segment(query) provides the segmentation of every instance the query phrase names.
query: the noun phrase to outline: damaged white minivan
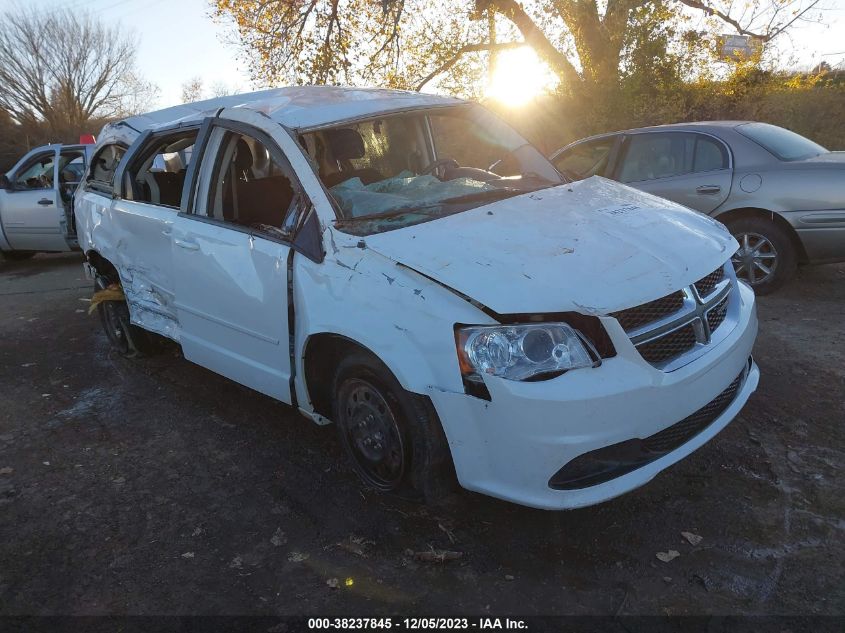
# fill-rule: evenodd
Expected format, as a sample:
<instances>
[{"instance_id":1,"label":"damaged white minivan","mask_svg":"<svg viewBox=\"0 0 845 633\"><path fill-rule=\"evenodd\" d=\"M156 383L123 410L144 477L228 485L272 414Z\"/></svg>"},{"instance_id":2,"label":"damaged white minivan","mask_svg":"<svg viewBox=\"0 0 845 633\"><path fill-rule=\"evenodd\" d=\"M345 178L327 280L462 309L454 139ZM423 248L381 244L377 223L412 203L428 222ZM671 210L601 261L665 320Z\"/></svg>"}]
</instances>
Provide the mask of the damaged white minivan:
<instances>
[{"instance_id":1,"label":"damaged white minivan","mask_svg":"<svg viewBox=\"0 0 845 633\"><path fill-rule=\"evenodd\" d=\"M711 439L734 418L757 386L759 373L750 356L757 329L753 291L736 278L729 260L738 245L720 223L683 207L597 177L569 184L535 148L481 106L450 98L394 91L302 86L231 96L131 118L105 128L75 203L79 240L97 287L111 292L99 307L108 338L121 353L134 354L152 332L178 341L187 359L295 407L318 424L333 422L352 465L367 485L383 491L409 491L429 500L444 494L456 476L462 487L537 508L566 509L598 503L640 486Z\"/></svg>"}]
</instances>

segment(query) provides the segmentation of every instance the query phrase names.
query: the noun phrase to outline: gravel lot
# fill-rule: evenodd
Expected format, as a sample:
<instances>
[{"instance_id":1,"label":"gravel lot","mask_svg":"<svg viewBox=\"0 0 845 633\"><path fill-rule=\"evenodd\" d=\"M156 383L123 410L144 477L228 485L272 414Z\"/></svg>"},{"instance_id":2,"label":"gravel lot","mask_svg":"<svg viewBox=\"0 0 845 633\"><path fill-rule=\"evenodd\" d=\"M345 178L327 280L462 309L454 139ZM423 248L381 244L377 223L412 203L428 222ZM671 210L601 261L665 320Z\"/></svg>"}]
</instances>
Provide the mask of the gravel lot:
<instances>
[{"instance_id":1,"label":"gravel lot","mask_svg":"<svg viewBox=\"0 0 845 633\"><path fill-rule=\"evenodd\" d=\"M185 361L175 350L134 362L111 354L96 318L86 315L91 286L82 276L79 254L0 264L0 614L444 614L842 614L845 610L845 492L843 436L845 417L845 265L805 269L782 293L760 300L761 333L754 353L763 373L760 387L738 419L706 446L638 491L597 507L561 513L530 510L462 491L440 507L425 507L363 491L344 462L332 428L318 428L287 407ZM413 553L433 548L463 552L460 559L440 564L415 561ZM655 555L676 549L681 555L665 564ZM696 546L687 541L681 531L703 537Z\"/></svg>"}]
</instances>

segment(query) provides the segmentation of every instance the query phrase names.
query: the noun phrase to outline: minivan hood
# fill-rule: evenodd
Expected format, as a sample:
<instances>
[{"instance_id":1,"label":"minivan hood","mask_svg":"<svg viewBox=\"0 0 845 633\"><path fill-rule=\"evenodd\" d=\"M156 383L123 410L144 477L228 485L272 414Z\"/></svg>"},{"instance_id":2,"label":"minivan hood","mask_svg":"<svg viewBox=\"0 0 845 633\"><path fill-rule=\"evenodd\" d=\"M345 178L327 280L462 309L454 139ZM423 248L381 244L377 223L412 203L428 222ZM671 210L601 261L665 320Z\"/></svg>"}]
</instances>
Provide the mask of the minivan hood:
<instances>
[{"instance_id":1,"label":"minivan hood","mask_svg":"<svg viewBox=\"0 0 845 633\"><path fill-rule=\"evenodd\" d=\"M605 314L662 297L705 276L724 263L739 246L724 227L713 219L671 202L599 177L592 177L582 181L525 194L432 221L366 237L367 247L479 302L498 314L533 313L575 311L590 314Z\"/></svg>"}]
</instances>

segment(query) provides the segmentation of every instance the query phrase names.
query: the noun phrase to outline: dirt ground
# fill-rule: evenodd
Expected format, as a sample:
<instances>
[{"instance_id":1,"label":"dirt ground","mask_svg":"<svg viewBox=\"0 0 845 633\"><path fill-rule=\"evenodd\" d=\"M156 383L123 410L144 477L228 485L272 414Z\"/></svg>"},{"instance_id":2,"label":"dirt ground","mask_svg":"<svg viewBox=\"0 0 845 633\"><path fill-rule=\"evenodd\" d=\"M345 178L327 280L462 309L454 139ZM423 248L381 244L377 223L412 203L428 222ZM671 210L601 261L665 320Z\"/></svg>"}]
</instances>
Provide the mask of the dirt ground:
<instances>
[{"instance_id":1,"label":"dirt ground","mask_svg":"<svg viewBox=\"0 0 845 633\"><path fill-rule=\"evenodd\" d=\"M760 300L761 331L754 354L762 370L761 386L738 418L708 445L633 493L594 508L556 513L531 510L463 491L437 509L363 491L343 459L332 428L318 428L287 407L182 360L175 352L133 362L110 353L97 319L87 315L89 291L77 254L0 263L0 614L495 614L843 614L845 605L845 444L845 265L806 269L780 294ZM441 564L417 562L411 554L434 547L463 552L461 559ZM664 564L655 555L676 549L680 556ZM691 545L680 532L702 536L699 544Z\"/></svg>"}]
</instances>

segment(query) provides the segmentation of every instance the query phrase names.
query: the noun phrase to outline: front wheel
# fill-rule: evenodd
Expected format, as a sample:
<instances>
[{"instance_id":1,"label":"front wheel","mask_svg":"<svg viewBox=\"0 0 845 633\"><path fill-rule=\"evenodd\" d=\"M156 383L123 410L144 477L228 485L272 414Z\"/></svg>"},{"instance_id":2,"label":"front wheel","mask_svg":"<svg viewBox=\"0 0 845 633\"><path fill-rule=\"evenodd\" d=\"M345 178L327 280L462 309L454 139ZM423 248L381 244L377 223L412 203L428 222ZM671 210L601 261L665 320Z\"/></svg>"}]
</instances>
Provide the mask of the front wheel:
<instances>
[{"instance_id":1,"label":"front wheel","mask_svg":"<svg viewBox=\"0 0 845 633\"><path fill-rule=\"evenodd\" d=\"M795 247L789 235L779 226L772 221L762 218L750 217L736 220L728 223L728 228L739 244L739 248L731 259L738 277L748 282L758 295L766 295L778 289L793 276L797 268L797 255Z\"/></svg>"},{"instance_id":2,"label":"front wheel","mask_svg":"<svg viewBox=\"0 0 845 633\"><path fill-rule=\"evenodd\" d=\"M429 502L440 500L453 486L454 474L447 442L433 407L428 399L404 390L389 370L377 359L367 353L355 352L345 357L338 366L333 383L333 411L340 441L355 471L366 485L381 492L410 493Z\"/></svg>"}]
</instances>

